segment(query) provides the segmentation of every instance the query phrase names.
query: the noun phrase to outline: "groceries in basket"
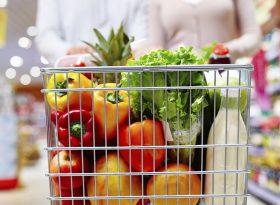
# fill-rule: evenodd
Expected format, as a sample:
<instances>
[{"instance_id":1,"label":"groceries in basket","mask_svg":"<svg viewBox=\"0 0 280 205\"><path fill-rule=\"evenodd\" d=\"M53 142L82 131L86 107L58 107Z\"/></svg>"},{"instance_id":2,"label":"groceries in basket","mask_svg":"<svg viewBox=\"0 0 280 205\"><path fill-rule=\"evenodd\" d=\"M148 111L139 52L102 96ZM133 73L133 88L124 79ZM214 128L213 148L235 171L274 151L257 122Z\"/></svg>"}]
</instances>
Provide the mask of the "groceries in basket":
<instances>
[{"instance_id":1,"label":"groceries in basket","mask_svg":"<svg viewBox=\"0 0 280 205\"><path fill-rule=\"evenodd\" d=\"M128 96L128 92L123 90L116 91L117 85L114 83L109 83L105 84L101 84L96 87L96 89L101 88L113 89L104 91L100 90L94 92L94 109L96 132L97 137L103 141L107 141L116 140L118 128L122 127L124 125L128 124L128 120L130 111L129 105L133 99Z\"/></svg>"},{"instance_id":2,"label":"groceries in basket","mask_svg":"<svg viewBox=\"0 0 280 205\"><path fill-rule=\"evenodd\" d=\"M87 190L88 196L92 197L96 197L109 196L108 199L103 199L97 200L93 199L89 201L91 201L91 205L104 204L108 201L108 205L117 205L119 200L121 205L136 205L142 194L142 184L141 177L136 175L130 176L124 174L130 172L130 168L126 162L120 157L115 153L111 153L104 156L97 160L96 167L92 167L92 172L97 174L100 173L100 175L90 177L90 178L87 184ZM110 196L132 196L136 198L131 199L128 197L120 200L116 199L110 199ZM106 173L109 175L101 175L101 173Z\"/></svg>"},{"instance_id":3,"label":"groceries in basket","mask_svg":"<svg viewBox=\"0 0 280 205\"><path fill-rule=\"evenodd\" d=\"M229 49L224 45L220 44L216 44L218 45L214 45L214 48L209 60L209 64L231 64L230 53Z\"/></svg>"},{"instance_id":4,"label":"groceries in basket","mask_svg":"<svg viewBox=\"0 0 280 205\"><path fill-rule=\"evenodd\" d=\"M141 121L143 122L136 122L130 125L126 126L120 130L119 138L119 142L120 146L164 146L165 142L162 124L160 121L146 120ZM150 149L146 149L142 150L138 149L132 149L120 150L120 154L127 163L130 164L133 169L138 172L151 172L156 169L160 167L165 158L165 148Z\"/></svg>"},{"instance_id":5,"label":"groceries in basket","mask_svg":"<svg viewBox=\"0 0 280 205\"><path fill-rule=\"evenodd\" d=\"M239 76L239 72L235 71L226 71L228 72L223 72L222 74L211 72L207 73L206 75L208 86L215 86L213 87L222 86L235 86L237 87L242 86L246 86L246 83L241 80L241 76ZM220 95L221 89L219 88L211 88L213 89L209 89L210 103L212 110L214 110L214 105L216 111L217 113L220 107L221 97L221 93ZM238 104L240 108L239 108L241 113L244 112L247 106L247 96L248 92L246 88L240 88L240 90L241 90Z\"/></svg>"},{"instance_id":6,"label":"groceries in basket","mask_svg":"<svg viewBox=\"0 0 280 205\"><path fill-rule=\"evenodd\" d=\"M97 50L98 56L93 55L93 62L98 66L127 65L127 67L120 67L113 72L95 68L84 69L79 71L85 64L81 63L73 66L80 66L64 72L48 74L46 98L49 106L49 118L51 130L49 134L50 168L53 191L52 196L63 204L89 204L93 205L106 204L110 205L121 204L146 204L161 205L186 204L195 205L206 198L206 204L211 204L213 198L220 194L222 199L227 198L227 194L239 194L242 199L236 200L237 204L241 204L245 190L245 173L238 173L245 170L246 146L240 146L246 144L247 134L241 113L246 111L248 90L240 88L247 85L241 82L240 78L224 77L219 74L218 69L213 68L214 74L218 76L212 84L206 81L205 72L199 65L204 64L207 60L194 52L192 47L181 47L174 51L170 51L163 49L154 51L135 59L128 59L132 57L129 39L121 26L116 34L113 30L107 41L96 29L96 34L100 43L93 46ZM239 94L231 97L232 90L226 86L236 86ZM227 188L228 192L221 190L226 179L232 187ZM224 86L229 94L225 96L219 88ZM238 197L232 197L226 200L227 204L232 204L232 200ZM227 138L225 136L226 128L230 132ZM214 146L218 145L217 152L213 153ZM227 149L227 144L236 144L232 147ZM217 117L213 110L220 110ZM215 204L221 204L218 197ZM212 191L213 183L217 184ZM233 188L238 193L232 193ZM213 174L218 177L212 179ZM210 134L209 129L213 122ZM236 183L235 178L238 182L238 188Z\"/></svg>"},{"instance_id":7,"label":"groceries in basket","mask_svg":"<svg viewBox=\"0 0 280 205\"><path fill-rule=\"evenodd\" d=\"M57 133L59 141L65 146L76 147L84 146L86 147L93 146L93 130L92 125L93 119L90 112L82 109L82 110L77 109L73 109L59 117ZM68 126L68 121L70 124L70 126Z\"/></svg>"},{"instance_id":8,"label":"groceries in basket","mask_svg":"<svg viewBox=\"0 0 280 205\"><path fill-rule=\"evenodd\" d=\"M238 89L231 89L227 91L225 89L221 89L221 103L219 111L209 133L208 141L208 145L239 144L245 145L248 139L247 130L242 118L241 113L238 109L238 97L240 94ZM246 170L247 151L245 146L241 147L231 147L221 146L219 147L209 147L207 150L206 171L232 171L236 170L235 172ZM228 195L238 194L242 195L245 190L245 173L226 173L206 174L205 187L205 194L230 194ZM224 203L230 205L239 204L243 204L244 198L240 197L238 198L230 197L225 199L221 196L216 198L206 198L205 203L207 205L222 204Z\"/></svg>"},{"instance_id":9,"label":"groceries in basket","mask_svg":"<svg viewBox=\"0 0 280 205\"><path fill-rule=\"evenodd\" d=\"M131 96L133 97L132 108L134 114L137 118L150 119L154 117L161 121L167 121L171 129L172 137L167 141L171 145L194 145L196 142L196 138L200 131L201 123L201 112L208 104L207 98L208 94L206 90L198 89L191 90L189 89L172 89L172 87L197 86L206 86L206 80L202 71L198 71L166 72L141 72L122 73L121 85L124 87L143 87L143 90L134 90L130 91ZM132 60L128 61L128 66L148 66L202 64L203 60L194 54L191 47L181 47L174 51L162 50L154 51L141 57L137 60ZM169 156L171 160L176 162L178 157L180 162L186 163L190 162L189 157L195 149L188 148L182 149L169 149ZM145 87L160 87L163 89L155 90L145 90Z\"/></svg>"},{"instance_id":10,"label":"groceries in basket","mask_svg":"<svg viewBox=\"0 0 280 205\"><path fill-rule=\"evenodd\" d=\"M52 178L54 183L59 186L63 189L80 188L83 184L85 179L81 176L76 176L72 177L68 176L57 176L57 174L62 173L68 174L73 173L80 173L84 172L85 173L89 172L89 165L88 160L84 157L83 156L80 151L74 152L62 151L57 153L51 161L50 164L50 172L54 174Z\"/></svg>"},{"instance_id":11,"label":"groceries in basket","mask_svg":"<svg viewBox=\"0 0 280 205\"><path fill-rule=\"evenodd\" d=\"M71 109L83 107L81 108L89 111L92 107L92 91L84 91L80 92L72 91L65 91L71 89L88 88L92 88L92 82L82 74L74 73L59 73L51 76L47 83L47 89L59 89L59 92L48 92L46 95L47 100L50 107L58 111L67 111Z\"/></svg>"},{"instance_id":12,"label":"groceries in basket","mask_svg":"<svg viewBox=\"0 0 280 205\"><path fill-rule=\"evenodd\" d=\"M70 190L72 189L62 189L57 185L52 183L53 190L55 198L56 197L69 197L67 198L76 197L84 197L85 195L84 188L82 187L76 189ZM60 204L60 202L57 203L60 205L90 205L91 204L87 201L85 204L84 201L85 200L62 200Z\"/></svg>"},{"instance_id":13,"label":"groceries in basket","mask_svg":"<svg viewBox=\"0 0 280 205\"><path fill-rule=\"evenodd\" d=\"M171 173L167 175L165 174L159 174L154 176L150 178L147 184L147 195L150 196L150 202L153 204L160 205L171 204L169 205L178 204L183 205L187 204L191 204L195 205L199 201L199 197L187 198L167 198L159 196L174 195L172 196L181 195L197 195L201 194L200 180L198 176L194 174L190 175L182 173L181 175L178 171L183 172L187 172L191 170L188 166L184 164L180 164L172 163L173 164L168 164L166 168L165 167L159 168L158 172L167 172ZM153 198L154 195L160 198Z\"/></svg>"},{"instance_id":14,"label":"groceries in basket","mask_svg":"<svg viewBox=\"0 0 280 205\"><path fill-rule=\"evenodd\" d=\"M97 66L125 66L129 58L132 58L131 45L135 38L129 38L127 34L124 32L122 23L117 32L112 29L107 40L97 29L94 29L94 32L98 40L98 43L92 44L86 41L85 43L92 48L94 52L91 53L92 59L92 63ZM94 76L99 83L116 83L116 77L115 73L107 73L105 76L101 73L95 73Z\"/></svg>"}]
</instances>

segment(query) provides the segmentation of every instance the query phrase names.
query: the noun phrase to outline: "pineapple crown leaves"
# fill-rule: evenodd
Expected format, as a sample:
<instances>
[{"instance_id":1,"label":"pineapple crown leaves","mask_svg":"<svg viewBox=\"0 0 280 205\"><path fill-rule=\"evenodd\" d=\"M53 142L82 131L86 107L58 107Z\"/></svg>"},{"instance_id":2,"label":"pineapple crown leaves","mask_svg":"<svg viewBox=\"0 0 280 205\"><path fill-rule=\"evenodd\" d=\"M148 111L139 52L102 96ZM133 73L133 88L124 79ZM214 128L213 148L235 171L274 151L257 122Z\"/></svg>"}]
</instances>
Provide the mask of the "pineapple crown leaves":
<instances>
[{"instance_id":1,"label":"pineapple crown leaves","mask_svg":"<svg viewBox=\"0 0 280 205\"><path fill-rule=\"evenodd\" d=\"M127 61L131 56L131 44L134 40L134 38L129 38L123 29L123 24L121 24L116 34L113 29L111 29L110 34L107 40L106 39L97 29L93 29L98 41L95 45L92 44L84 41L84 43L91 47L96 53L91 53L93 63L98 66L117 66L126 65Z\"/></svg>"}]
</instances>

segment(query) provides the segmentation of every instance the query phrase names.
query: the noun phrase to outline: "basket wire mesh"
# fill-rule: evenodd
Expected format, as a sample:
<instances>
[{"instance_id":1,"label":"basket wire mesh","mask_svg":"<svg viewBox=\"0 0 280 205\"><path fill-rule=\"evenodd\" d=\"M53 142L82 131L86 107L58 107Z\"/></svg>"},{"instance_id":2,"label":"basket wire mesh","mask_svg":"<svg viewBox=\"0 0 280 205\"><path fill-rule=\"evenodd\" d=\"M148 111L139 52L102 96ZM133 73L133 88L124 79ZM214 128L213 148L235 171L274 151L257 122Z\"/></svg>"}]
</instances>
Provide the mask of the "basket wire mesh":
<instances>
[{"instance_id":1,"label":"basket wire mesh","mask_svg":"<svg viewBox=\"0 0 280 205\"><path fill-rule=\"evenodd\" d=\"M48 153L50 196L48 198L53 205L74 204L107 204L130 204L134 205L155 204L247 204L247 175L249 171L247 166L239 167L240 152L247 162L248 142L240 141L239 128L240 116L246 125L247 141L249 134L250 98L252 65L202 65L200 66L127 67L107 67L45 68L41 70L44 81L44 89L47 123L48 140L46 149ZM188 96L188 114L192 113L192 95L198 91L201 98L201 110L196 117L196 121L188 120L187 130L180 130L180 112L178 107L173 115L177 116L171 131L167 116L172 112L166 105L162 121L159 125L157 105L158 93L163 93L159 101L168 105L170 92L183 93ZM215 143L215 134L220 127L213 126L213 142L209 145L207 141L211 126L219 109L218 105L220 89L226 89L225 143ZM238 90L238 102L237 111L238 117L236 143L228 142L228 94L231 90ZM192 85L198 72L213 79L213 85ZM145 98L149 94L151 114L149 134L147 134L147 122ZM215 151L224 149L224 169L215 169L215 160L219 160L220 154ZM213 170L206 170L206 154L208 150L213 150L214 154L212 161ZM95 81L87 79L90 84L84 85L86 72L93 80L96 74L100 75L103 86L97 86ZM234 193L228 193L227 176L235 178ZM116 87L106 87L106 75L114 75ZM240 110L242 91L246 91L247 101L245 111ZM139 77L139 87L131 86L131 77L133 73L137 73ZM213 91L213 106L204 106L210 89ZM226 75L226 84L218 85L217 80L222 70ZM135 120L135 114L132 109L135 99L139 104L140 114ZM108 107L109 93L113 93L115 98L114 106L115 110ZM236 150L235 162L227 162L229 150ZM187 85L180 85L181 76L187 72L189 77ZM176 75L176 85L168 85L169 74ZM139 132L138 142L135 142L134 123L138 123ZM175 139L176 132L179 136L182 132L186 140L184 144ZM229 84L233 70L238 80L236 85ZM121 73L127 75L127 85L123 86L120 82ZM125 108L121 107L124 99L119 97L121 92L126 93L126 103ZM127 130L127 144L123 145L122 138L125 127ZM164 84L157 87L158 74L163 76ZM103 94L103 106L97 107L100 103L95 96ZM236 169L227 169L227 163L236 163ZM147 73L152 76L150 82L142 81ZM158 140L161 130L164 136L163 143L159 144ZM123 113L128 113L124 123L119 123ZM215 186L223 187L222 192L214 193ZM212 183L206 184L205 176L211 176ZM114 137L112 137L109 129L115 125ZM91 139L83 137L89 129ZM215 176L223 177L220 183L215 180ZM103 127L97 122L99 118L103 118ZM90 119L84 115L85 109L90 115ZM73 141L73 132L78 132L80 136L75 136ZM135 93L139 95L139 99L132 98ZM73 110L77 110L75 116L70 114ZM205 188L211 189L211 193L206 193ZM60 138L64 129L64 140ZM148 163L150 165L149 170L145 170ZM181 150L187 150L183 156ZM241 191L237 188L242 185ZM182 158L186 158L182 164ZM72 86L73 81L76 85Z\"/></svg>"}]
</instances>

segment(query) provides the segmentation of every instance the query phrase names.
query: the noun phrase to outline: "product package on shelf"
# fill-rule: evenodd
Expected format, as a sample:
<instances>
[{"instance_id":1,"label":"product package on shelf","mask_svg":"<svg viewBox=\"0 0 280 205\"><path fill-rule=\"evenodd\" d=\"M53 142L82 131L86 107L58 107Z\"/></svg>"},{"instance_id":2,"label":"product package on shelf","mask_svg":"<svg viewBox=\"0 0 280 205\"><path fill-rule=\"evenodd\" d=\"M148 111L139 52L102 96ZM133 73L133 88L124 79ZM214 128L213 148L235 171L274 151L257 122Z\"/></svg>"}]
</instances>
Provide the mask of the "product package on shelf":
<instances>
[{"instance_id":1,"label":"product package on shelf","mask_svg":"<svg viewBox=\"0 0 280 205\"><path fill-rule=\"evenodd\" d=\"M16 188L17 184L18 184L19 170L18 144L17 123L17 117L15 113L14 106L13 92L11 85L7 82L5 78L0 76L0 85L1 89L0 98L0 131L1 129L0 136L0 189L7 189Z\"/></svg>"},{"instance_id":2,"label":"product package on shelf","mask_svg":"<svg viewBox=\"0 0 280 205\"><path fill-rule=\"evenodd\" d=\"M265 131L253 134L252 133L251 142L253 146L249 148L249 158L250 166L252 171L249 178L261 187L266 189L276 194L280 194L280 154L279 150L280 146L280 136L278 131L276 130L273 131L272 129L268 131L267 125L268 124L264 123ZM272 126L272 123L269 124Z\"/></svg>"}]
</instances>

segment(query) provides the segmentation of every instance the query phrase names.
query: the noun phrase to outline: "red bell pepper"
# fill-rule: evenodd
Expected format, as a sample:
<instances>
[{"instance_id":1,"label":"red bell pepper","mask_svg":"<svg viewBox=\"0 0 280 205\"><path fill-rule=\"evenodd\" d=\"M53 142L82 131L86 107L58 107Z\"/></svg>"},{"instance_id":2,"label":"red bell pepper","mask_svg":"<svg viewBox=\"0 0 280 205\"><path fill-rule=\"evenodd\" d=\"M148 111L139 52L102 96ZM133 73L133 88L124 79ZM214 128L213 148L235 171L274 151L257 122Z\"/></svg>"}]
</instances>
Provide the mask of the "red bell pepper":
<instances>
[{"instance_id":1,"label":"red bell pepper","mask_svg":"<svg viewBox=\"0 0 280 205\"><path fill-rule=\"evenodd\" d=\"M70 113L66 113L61 116L58 121L58 137L60 142L66 147L70 146L72 147L89 146L93 146L93 119L90 113L91 112L89 112L85 110L81 110L77 109L78 110L72 110L68 112ZM69 121L69 126L68 124Z\"/></svg>"},{"instance_id":2,"label":"red bell pepper","mask_svg":"<svg viewBox=\"0 0 280 205\"><path fill-rule=\"evenodd\" d=\"M59 118L63 115L66 113L65 112L59 111L57 111L53 109L51 111L51 117L50 115L52 123L55 125L56 125L56 118L58 123Z\"/></svg>"}]
</instances>

